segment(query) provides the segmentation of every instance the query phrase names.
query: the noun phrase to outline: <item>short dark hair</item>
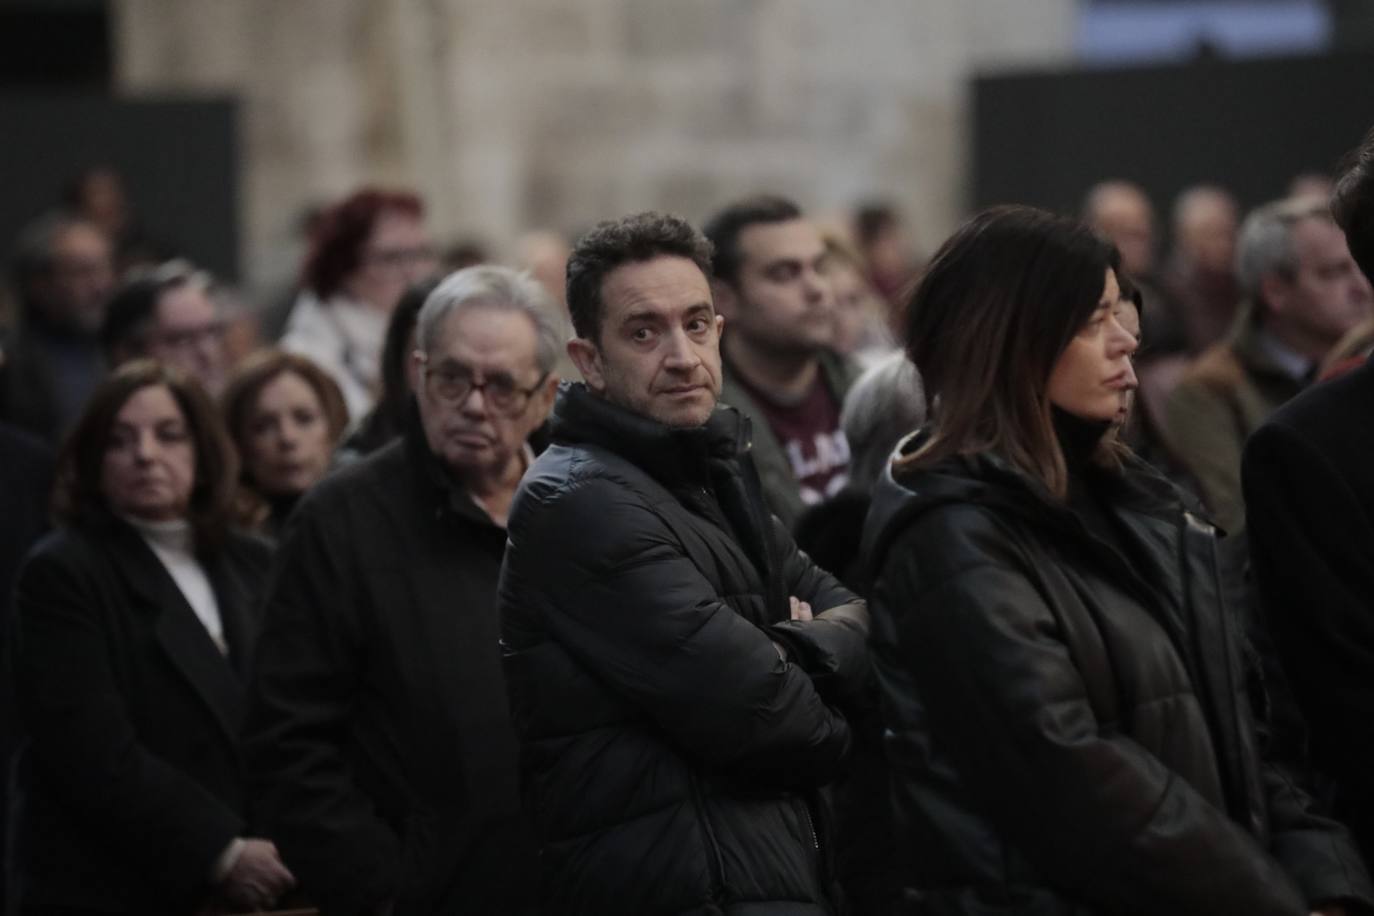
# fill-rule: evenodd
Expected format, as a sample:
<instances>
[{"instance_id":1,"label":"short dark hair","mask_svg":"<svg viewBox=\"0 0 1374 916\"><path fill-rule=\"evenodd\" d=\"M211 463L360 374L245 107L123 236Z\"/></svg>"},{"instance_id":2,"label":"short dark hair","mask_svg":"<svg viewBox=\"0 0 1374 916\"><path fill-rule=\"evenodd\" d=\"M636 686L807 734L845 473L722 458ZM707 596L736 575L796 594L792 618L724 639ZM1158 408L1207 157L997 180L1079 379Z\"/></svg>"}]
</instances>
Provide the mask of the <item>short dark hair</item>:
<instances>
[{"instance_id":1,"label":"short dark hair","mask_svg":"<svg viewBox=\"0 0 1374 916\"><path fill-rule=\"evenodd\" d=\"M100 340L107 359L113 365L122 353L125 358L144 355L145 349L143 338L154 321L158 304L166 293L185 286L197 285L207 289L211 286L211 277L187 261L176 259L153 267L135 268L127 274L107 305L105 317L100 330Z\"/></svg>"},{"instance_id":2,"label":"short dark hair","mask_svg":"<svg viewBox=\"0 0 1374 916\"><path fill-rule=\"evenodd\" d=\"M712 243L684 218L652 210L617 219L600 222L577 241L567 263L567 302L574 329L578 336L597 343L602 325L602 286L607 275L624 264L647 261L660 256L675 256L692 260L707 278L711 275Z\"/></svg>"},{"instance_id":3,"label":"short dark hair","mask_svg":"<svg viewBox=\"0 0 1374 916\"><path fill-rule=\"evenodd\" d=\"M1064 458L1052 426L1047 387L1053 367L1073 337L1098 306L1108 267L1119 274L1119 256L1114 246L1077 220L1022 205L988 209L966 222L940 247L913 293L907 309L906 350L921 373L935 425L930 440L901 464L925 467L953 456L991 450L1062 498L1067 484Z\"/></svg>"},{"instance_id":4,"label":"short dark hair","mask_svg":"<svg viewBox=\"0 0 1374 916\"><path fill-rule=\"evenodd\" d=\"M163 386L169 390L185 418L195 454L195 474L188 512L198 554L208 554L222 544L229 524L237 480L237 456L214 403L198 382L179 370L153 360L142 359L129 362L115 370L95 390L78 421L59 451L53 504L54 514L61 523L80 526L97 522L110 511L101 486L103 463L117 414L136 392L148 387Z\"/></svg>"},{"instance_id":5,"label":"short dark hair","mask_svg":"<svg viewBox=\"0 0 1374 916\"><path fill-rule=\"evenodd\" d=\"M364 249L377 221L386 213L398 213L421 219L424 215L424 204L416 194L406 191L391 191L365 187L324 211L313 221L310 248L303 266L302 284L324 301L341 289L345 279L362 264Z\"/></svg>"},{"instance_id":6,"label":"short dark hair","mask_svg":"<svg viewBox=\"0 0 1374 916\"><path fill-rule=\"evenodd\" d=\"M1366 277L1374 282L1374 128L1365 135L1358 148L1347 155L1341 175L1337 180L1330 201L1330 209L1335 222L1344 231L1352 256Z\"/></svg>"},{"instance_id":7,"label":"short dark hair","mask_svg":"<svg viewBox=\"0 0 1374 916\"><path fill-rule=\"evenodd\" d=\"M729 284L736 282L743 259L739 244L739 236L752 225L781 223L803 218L802 210L792 201L775 195L759 195L734 202L720 210L705 223L703 230L705 235L712 243L715 254L713 262L715 278Z\"/></svg>"}]
</instances>

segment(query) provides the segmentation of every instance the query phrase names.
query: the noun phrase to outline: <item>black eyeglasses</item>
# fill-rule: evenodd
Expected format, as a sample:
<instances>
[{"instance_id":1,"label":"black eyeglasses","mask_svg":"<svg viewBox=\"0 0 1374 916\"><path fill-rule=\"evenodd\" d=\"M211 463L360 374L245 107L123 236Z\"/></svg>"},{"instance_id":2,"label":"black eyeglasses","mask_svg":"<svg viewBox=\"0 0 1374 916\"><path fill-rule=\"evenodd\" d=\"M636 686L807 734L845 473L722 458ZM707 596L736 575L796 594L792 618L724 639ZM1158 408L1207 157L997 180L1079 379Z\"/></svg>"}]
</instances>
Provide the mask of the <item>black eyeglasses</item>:
<instances>
[{"instance_id":1,"label":"black eyeglasses","mask_svg":"<svg viewBox=\"0 0 1374 916\"><path fill-rule=\"evenodd\" d=\"M485 402L497 412L508 415L517 415L524 410L533 394L538 391L548 377L547 371L530 388L521 388L509 375L497 374L480 380L469 367L457 363L447 362L437 367L424 366L425 380L432 394L441 401L455 405L465 403L474 390L481 391Z\"/></svg>"}]
</instances>

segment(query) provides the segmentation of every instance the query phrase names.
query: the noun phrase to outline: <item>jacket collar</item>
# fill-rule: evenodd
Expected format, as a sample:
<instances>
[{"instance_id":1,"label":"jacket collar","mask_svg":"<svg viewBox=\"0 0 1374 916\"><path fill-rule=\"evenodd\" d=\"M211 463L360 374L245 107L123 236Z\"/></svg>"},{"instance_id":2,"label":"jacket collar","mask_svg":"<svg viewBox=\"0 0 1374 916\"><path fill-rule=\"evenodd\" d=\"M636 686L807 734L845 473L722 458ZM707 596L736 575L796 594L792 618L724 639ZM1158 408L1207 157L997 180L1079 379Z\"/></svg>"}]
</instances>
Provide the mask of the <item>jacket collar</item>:
<instances>
[{"instance_id":1,"label":"jacket collar","mask_svg":"<svg viewBox=\"0 0 1374 916\"><path fill-rule=\"evenodd\" d=\"M870 571L875 575L890 542L914 517L936 506L951 503L969 503L992 507L1015 514L1028 524L1059 536L1082 540L1112 563L1130 569L1117 551L1090 534L1069 506L1054 498L1040 482L1021 471L997 454L987 452L951 459L919 475L895 474L889 461L874 491L873 505L865 530L863 553L873 565ZM1173 530L1186 523L1210 529L1199 505L1140 458L1129 454L1120 472L1101 471L1112 490L1114 513L1133 528L1132 520L1162 522ZM928 427L910 435L897 446L893 459L914 452L930 436Z\"/></svg>"},{"instance_id":2,"label":"jacket collar","mask_svg":"<svg viewBox=\"0 0 1374 916\"><path fill-rule=\"evenodd\" d=\"M629 410L592 393L583 383L568 383L560 388L551 423L552 439L558 443L595 445L615 453L669 487L683 481L704 481L709 479L711 459L737 460L751 449L751 426L747 418L732 407L718 405L704 425L690 428L674 428Z\"/></svg>"},{"instance_id":3,"label":"jacket collar","mask_svg":"<svg viewBox=\"0 0 1374 916\"><path fill-rule=\"evenodd\" d=\"M210 710L226 737L236 748L244 713L244 685L248 652L257 631L249 608L251 597L247 586L220 555L200 559L215 595L230 656L223 655L160 560L133 526L111 515L102 520L108 531L108 543L114 567L129 586L158 615L153 628L160 648Z\"/></svg>"},{"instance_id":4,"label":"jacket collar","mask_svg":"<svg viewBox=\"0 0 1374 916\"><path fill-rule=\"evenodd\" d=\"M1309 362L1304 372L1295 373L1292 359L1285 359L1285 355L1303 359L1296 354L1276 352L1282 345L1255 320L1253 304L1243 307L1230 339L1230 345L1238 360L1248 373L1259 376L1274 377L1302 386L1306 383L1306 376L1315 366Z\"/></svg>"}]
</instances>

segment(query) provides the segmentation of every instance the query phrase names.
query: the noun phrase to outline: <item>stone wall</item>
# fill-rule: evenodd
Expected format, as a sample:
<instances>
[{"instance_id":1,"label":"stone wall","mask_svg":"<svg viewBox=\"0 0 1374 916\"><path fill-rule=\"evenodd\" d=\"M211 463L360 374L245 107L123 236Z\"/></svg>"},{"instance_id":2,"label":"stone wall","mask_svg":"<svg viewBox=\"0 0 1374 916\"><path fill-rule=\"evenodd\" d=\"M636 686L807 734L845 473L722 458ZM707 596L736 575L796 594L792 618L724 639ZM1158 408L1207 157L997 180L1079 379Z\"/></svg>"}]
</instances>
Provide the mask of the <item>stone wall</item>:
<instances>
[{"instance_id":1,"label":"stone wall","mask_svg":"<svg viewBox=\"0 0 1374 916\"><path fill-rule=\"evenodd\" d=\"M114 0L117 83L124 93L235 92L243 101L243 258L251 284L276 280L294 269L293 221L307 204L336 196L365 181L412 185L427 195L440 237L479 236L501 251L524 229L543 225L574 232L597 219L647 207L669 208L697 220L735 194L767 189L790 195L817 212L836 212L860 197L882 194L898 201L925 245L937 243L961 215L964 198L967 79L975 72L1001 67L1062 63L1072 52L1075 0L320 0Z\"/></svg>"}]
</instances>

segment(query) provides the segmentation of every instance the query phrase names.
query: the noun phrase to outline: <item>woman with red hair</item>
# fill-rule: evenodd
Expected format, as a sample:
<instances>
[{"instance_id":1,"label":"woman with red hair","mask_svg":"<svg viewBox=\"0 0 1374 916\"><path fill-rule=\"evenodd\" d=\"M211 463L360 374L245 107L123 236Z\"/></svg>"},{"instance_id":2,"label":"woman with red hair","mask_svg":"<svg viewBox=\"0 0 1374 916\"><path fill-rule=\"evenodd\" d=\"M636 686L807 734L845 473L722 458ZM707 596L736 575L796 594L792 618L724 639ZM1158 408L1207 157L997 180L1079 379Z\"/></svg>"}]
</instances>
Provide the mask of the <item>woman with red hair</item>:
<instances>
[{"instance_id":1,"label":"woman with red hair","mask_svg":"<svg viewBox=\"0 0 1374 916\"><path fill-rule=\"evenodd\" d=\"M434 273L438 264L425 224L423 203L415 194L364 188L324 212L312 234L311 247L303 267L302 292L294 306L281 341L282 348L309 357L327 371L341 387L351 420L355 422L373 406L380 380L380 355L390 314L409 285Z\"/></svg>"}]
</instances>

